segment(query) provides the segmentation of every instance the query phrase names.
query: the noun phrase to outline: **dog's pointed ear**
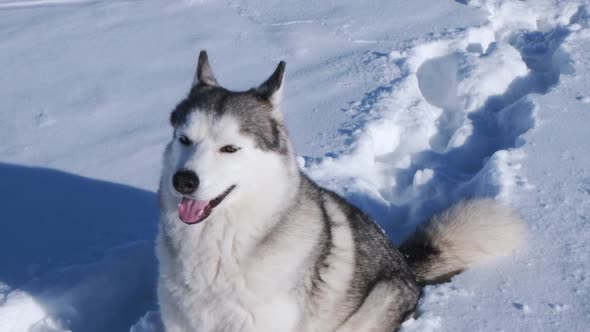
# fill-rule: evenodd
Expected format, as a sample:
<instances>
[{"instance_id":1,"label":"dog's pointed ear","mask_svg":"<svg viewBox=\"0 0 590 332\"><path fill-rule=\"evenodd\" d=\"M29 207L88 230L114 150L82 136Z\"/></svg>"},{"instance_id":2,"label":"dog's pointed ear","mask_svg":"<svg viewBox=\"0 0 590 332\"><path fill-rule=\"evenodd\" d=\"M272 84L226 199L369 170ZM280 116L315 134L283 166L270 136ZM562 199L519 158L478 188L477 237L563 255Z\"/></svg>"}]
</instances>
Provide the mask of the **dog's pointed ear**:
<instances>
[{"instance_id":1,"label":"dog's pointed ear","mask_svg":"<svg viewBox=\"0 0 590 332\"><path fill-rule=\"evenodd\" d=\"M263 83L259 86L256 90L260 95L268 99L273 105L277 105L280 103L282 96L282 91L283 81L286 64L284 61L281 61L271 76Z\"/></svg>"},{"instance_id":2,"label":"dog's pointed ear","mask_svg":"<svg viewBox=\"0 0 590 332\"><path fill-rule=\"evenodd\" d=\"M199 84L211 86L215 86L218 84L209 63L207 53L206 51L202 50L199 55L197 69L193 80L192 87L193 87Z\"/></svg>"}]
</instances>

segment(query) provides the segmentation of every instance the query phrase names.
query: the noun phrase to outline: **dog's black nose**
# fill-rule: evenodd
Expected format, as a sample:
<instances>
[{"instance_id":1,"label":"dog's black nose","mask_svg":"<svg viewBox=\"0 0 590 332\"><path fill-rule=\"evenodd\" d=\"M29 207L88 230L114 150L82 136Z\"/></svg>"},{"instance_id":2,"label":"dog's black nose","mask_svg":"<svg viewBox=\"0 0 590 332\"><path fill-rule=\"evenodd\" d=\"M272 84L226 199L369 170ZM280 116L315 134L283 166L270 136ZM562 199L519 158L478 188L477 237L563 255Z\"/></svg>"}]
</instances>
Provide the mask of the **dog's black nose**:
<instances>
[{"instance_id":1,"label":"dog's black nose","mask_svg":"<svg viewBox=\"0 0 590 332\"><path fill-rule=\"evenodd\" d=\"M199 179L197 175L194 171L190 170L180 170L175 173L173 177L173 186L179 193L184 194L190 194L194 193L197 189L199 185Z\"/></svg>"}]
</instances>

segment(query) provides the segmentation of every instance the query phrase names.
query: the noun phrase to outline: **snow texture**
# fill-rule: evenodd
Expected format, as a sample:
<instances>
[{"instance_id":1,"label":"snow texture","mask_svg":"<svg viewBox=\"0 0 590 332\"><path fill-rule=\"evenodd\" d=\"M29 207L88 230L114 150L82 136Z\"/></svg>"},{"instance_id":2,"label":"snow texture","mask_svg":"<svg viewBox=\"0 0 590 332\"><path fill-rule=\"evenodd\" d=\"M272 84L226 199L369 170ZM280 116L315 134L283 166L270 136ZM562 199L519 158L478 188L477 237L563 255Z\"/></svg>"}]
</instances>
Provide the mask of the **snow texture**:
<instances>
[{"instance_id":1,"label":"snow texture","mask_svg":"<svg viewBox=\"0 0 590 332\"><path fill-rule=\"evenodd\" d=\"M370 214L397 244L426 219L464 197L492 197L512 206L527 220L527 246L512 256L470 269L446 284L425 287L417 316L403 324L402 331L585 331L590 321L590 244L590 155L588 151L590 112L590 6L583 0L492 0L342 1L338 2L234 0L223 1L21 0L0 0L0 101L0 206L3 210L0 228L0 332L116 331L162 331L155 297L156 265L152 247L157 227L156 190L163 147L170 135L168 114L190 85L199 49L207 49L219 82L231 89L246 89L266 78L280 59L288 61L283 110L304 171L321 184L335 190Z\"/></svg>"}]
</instances>

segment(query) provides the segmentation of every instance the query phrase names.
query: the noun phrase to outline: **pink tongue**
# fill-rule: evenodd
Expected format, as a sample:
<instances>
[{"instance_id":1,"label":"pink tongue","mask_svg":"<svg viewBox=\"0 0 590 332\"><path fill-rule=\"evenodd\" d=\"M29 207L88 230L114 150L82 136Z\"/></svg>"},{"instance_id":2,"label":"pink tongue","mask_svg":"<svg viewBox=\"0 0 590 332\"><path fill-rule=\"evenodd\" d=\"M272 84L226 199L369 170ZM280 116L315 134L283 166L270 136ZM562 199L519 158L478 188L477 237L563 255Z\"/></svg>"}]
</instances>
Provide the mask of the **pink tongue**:
<instances>
[{"instance_id":1,"label":"pink tongue","mask_svg":"<svg viewBox=\"0 0 590 332\"><path fill-rule=\"evenodd\" d=\"M179 218L184 222L190 224L197 222L204 213L205 209L208 205L210 201L202 201L194 200L187 198L183 198L179 206Z\"/></svg>"}]
</instances>

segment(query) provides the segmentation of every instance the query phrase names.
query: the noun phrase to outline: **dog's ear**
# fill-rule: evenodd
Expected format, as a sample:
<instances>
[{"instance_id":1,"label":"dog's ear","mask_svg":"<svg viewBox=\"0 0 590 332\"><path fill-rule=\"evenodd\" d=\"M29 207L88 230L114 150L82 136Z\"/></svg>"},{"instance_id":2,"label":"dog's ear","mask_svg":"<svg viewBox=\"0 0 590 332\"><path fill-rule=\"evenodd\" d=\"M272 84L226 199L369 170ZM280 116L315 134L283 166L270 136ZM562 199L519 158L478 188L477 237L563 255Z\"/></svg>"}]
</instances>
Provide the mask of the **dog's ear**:
<instances>
[{"instance_id":1,"label":"dog's ear","mask_svg":"<svg viewBox=\"0 0 590 332\"><path fill-rule=\"evenodd\" d=\"M281 103L283 81L286 64L284 61L281 61L271 76L263 83L259 86L256 90L260 95L268 99L273 105L277 105Z\"/></svg>"},{"instance_id":2,"label":"dog's ear","mask_svg":"<svg viewBox=\"0 0 590 332\"><path fill-rule=\"evenodd\" d=\"M206 51L202 50L199 55L197 69L193 80L192 87L193 87L199 84L211 86L216 86L218 83L209 64L207 53Z\"/></svg>"}]
</instances>

